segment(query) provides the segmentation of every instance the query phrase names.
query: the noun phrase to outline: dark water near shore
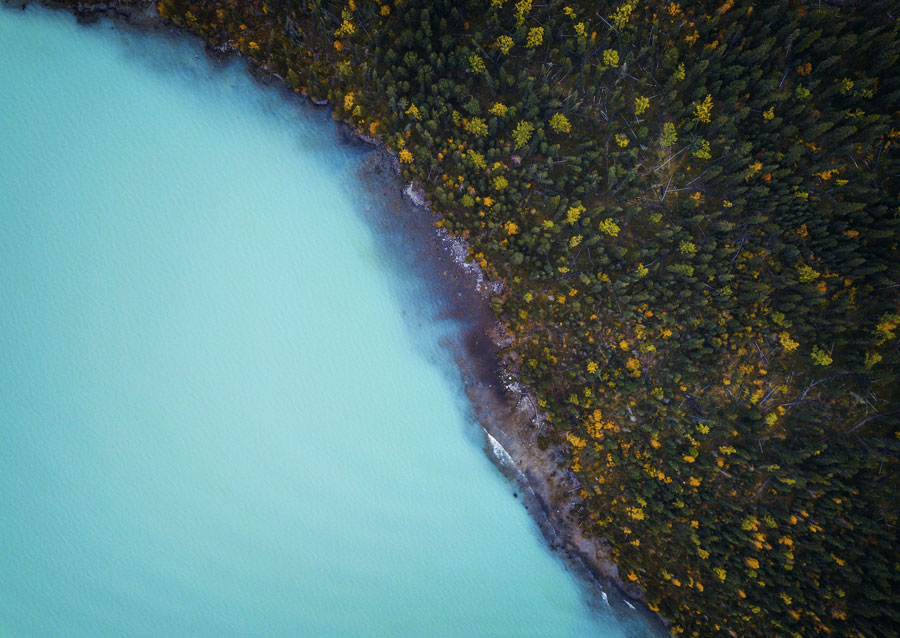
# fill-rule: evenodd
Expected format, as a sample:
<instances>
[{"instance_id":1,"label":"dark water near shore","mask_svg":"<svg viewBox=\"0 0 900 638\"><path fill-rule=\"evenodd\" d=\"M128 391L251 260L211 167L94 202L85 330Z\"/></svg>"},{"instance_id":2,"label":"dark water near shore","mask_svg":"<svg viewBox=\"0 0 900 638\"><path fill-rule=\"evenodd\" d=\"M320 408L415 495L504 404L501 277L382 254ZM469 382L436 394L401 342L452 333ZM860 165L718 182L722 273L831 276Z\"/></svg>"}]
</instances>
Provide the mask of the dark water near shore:
<instances>
[{"instance_id":1,"label":"dark water near shore","mask_svg":"<svg viewBox=\"0 0 900 638\"><path fill-rule=\"evenodd\" d=\"M425 280L415 275L374 220L386 202L358 183L365 150L339 142L328 114L254 85L240 64L214 64L190 40L136 34L105 22L83 29L68 15L30 7L27 11L0 8L0 381L0 632L5 636L336 635L644 636L641 623L588 600L583 587L544 545L532 520L485 455L451 356L441 343L458 338L460 326Z\"/></svg>"}]
</instances>

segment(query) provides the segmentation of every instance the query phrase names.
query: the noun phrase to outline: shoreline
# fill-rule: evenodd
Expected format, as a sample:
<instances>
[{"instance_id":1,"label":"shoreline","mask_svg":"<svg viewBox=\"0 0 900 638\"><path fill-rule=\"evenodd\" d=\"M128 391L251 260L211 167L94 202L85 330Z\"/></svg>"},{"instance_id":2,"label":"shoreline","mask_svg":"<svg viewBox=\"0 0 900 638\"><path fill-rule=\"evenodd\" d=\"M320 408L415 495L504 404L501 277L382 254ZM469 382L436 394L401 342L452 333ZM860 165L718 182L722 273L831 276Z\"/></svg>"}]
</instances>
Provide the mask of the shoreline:
<instances>
[{"instance_id":1,"label":"shoreline","mask_svg":"<svg viewBox=\"0 0 900 638\"><path fill-rule=\"evenodd\" d=\"M647 607L639 589L623 581L605 543L585 537L568 509L572 504L571 493L581 488L575 476L559 468L563 452L560 447L539 448L536 438L545 424L534 396L517 379L509 364L498 356L499 350L507 345L504 329L490 309L490 297L503 292L503 283L488 280L476 263L466 261L469 250L465 240L433 225L437 218L415 183L404 184L399 177L396 156L390 153L377 141L360 134L344 122L337 122L337 135L348 143L373 146L372 157L360 168L362 187L379 188L378 196L393 199L387 206L394 212L389 222L393 230L415 244L415 265L446 304L445 316L462 322L458 342L445 344L451 351L475 420L482 431L484 451L497 468L516 488L515 497L520 498L547 544L589 588L597 601L609 603L609 597L646 617L647 622L664 630L665 621Z\"/></svg>"},{"instance_id":2,"label":"shoreline","mask_svg":"<svg viewBox=\"0 0 900 638\"><path fill-rule=\"evenodd\" d=\"M367 178L359 184L364 188L378 188L381 194L403 203L389 220L379 220L412 245L424 279L445 299L447 316L461 322L458 343L448 343L474 416L483 431L485 453L514 486L551 550L562 558L566 567L608 603L608 593L661 629L666 622L646 607L641 590L621 579L606 541L585 538L569 510L573 503L570 495L581 488L575 476L559 467L563 452L559 446L540 450L536 440L545 423L532 394L516 379L511 360L498 358L499 350L506 345L505 331L490 309L490 297L503 292L503 283L487 280L477 263L467 263L468 242L432 225L435 218L420 186L411 183L404 185L400 178L398 160L380 141L362 134L343 121L335 121L336 137L343 142L371 146L371 155L363 160L360 171ZM248 73L263 86L278 88L293 97L330 110L330 103L293 94L280 77L225 46L221 50L158 16L155 2L144 0L123 4L114 0L104 3L71 5L52 0L40 0L36 4L73 13L80 24L90 24L106 17L133 27L196 37L209 57L221 60L238 56L245 62ZM27 7L33 0L1 1L11 9Z\"/></svg>"}]
</instances>

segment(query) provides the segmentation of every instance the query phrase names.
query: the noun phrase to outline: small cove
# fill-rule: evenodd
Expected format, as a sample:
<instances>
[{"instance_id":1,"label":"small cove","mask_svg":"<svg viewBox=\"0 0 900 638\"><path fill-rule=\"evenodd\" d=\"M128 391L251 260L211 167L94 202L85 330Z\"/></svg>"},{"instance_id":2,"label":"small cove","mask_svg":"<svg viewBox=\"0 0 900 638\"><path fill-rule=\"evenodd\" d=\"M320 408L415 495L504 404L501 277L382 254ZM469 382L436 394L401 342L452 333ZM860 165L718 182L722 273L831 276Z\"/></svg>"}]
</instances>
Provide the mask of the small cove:
<instances>
[{"instance_id":1,"label":"small cove","mask_svg":"<svg viewBox=\"0 0 900 638\"><path fill-rule=\"evenodd\" d=\"M367 151L340 141L328 113L256 86L239 63L213 63L189 39L138 34L105 22L81 29L69 15L31 7L24 11L0 8L0 360L0 463L0 539L0 629L4 635L373 635L648 636L639 619L598 604L547 548L505 479L486 458L451 356L441 343L456 338L459 324L383 236L390 229L371 222L385 204L358 183Z\"/></svg>"}]
</instances>

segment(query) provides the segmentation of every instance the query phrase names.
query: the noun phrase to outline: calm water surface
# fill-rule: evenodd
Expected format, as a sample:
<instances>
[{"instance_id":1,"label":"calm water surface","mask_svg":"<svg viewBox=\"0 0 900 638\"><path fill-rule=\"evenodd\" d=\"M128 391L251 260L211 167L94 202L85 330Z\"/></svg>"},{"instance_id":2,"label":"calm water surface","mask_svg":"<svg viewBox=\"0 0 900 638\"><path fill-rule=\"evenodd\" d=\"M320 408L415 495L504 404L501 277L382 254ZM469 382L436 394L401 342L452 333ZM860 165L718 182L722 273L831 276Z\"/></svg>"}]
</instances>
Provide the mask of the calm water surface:
<instances>
[{"instance_id":1,"label":"calm water surface","mask_svg":"<svg viewBox=\"0 0 900 638\"><path fill-rule=\"evenodd\" d=\"M69 15L31 9L0 9L0 632L4 636L313 636L466 635L626 637L650 635L632 615L590 602L585 589L545 547L526 511L484 454L450 357L438 344L458 327L438 318L439 304L424 294L426 283L398 269L361 211L368 203L356 176L364 152L337 143L329 116L254 85L240 65L215 65L184 39L126 33L106 23L80 28Z\"/></svg>"}]
</instances>

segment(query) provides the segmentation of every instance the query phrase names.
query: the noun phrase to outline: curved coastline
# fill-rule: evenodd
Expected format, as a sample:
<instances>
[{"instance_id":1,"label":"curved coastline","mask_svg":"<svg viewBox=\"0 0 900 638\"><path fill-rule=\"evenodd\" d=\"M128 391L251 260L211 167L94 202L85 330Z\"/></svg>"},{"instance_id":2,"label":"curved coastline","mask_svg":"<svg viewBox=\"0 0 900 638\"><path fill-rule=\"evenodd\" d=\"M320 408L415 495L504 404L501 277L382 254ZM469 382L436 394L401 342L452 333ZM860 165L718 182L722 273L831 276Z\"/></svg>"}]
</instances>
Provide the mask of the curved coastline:
<instances>
[{"instance_id":1,"label":"curved coastline","mask_svg":"<svg viewBox=\"0 0 900 638\"><path fill-rule=\"evenodd\" d=\"M447 301L448 314L463 325L459 341L446 344L451 348L475 417L483 431L484 450L501 472L509 479L549 545L602 601L620 601L658 626L666 621L644 605L642 591L621 579L607 543L585 537L568 509L572 505L570 494L581 489L576 477L560 465L562 451L551 446L542 450L536 442L544 422L533 394L517 380L513 359L499 357L501 349L508 345L504 330L490 309L491 296L503 294L503 283L488 281L477 264L465 261L470 253L467 241L433 225L434 218L421 186L400 182L398 158L378 140L357 131L345 123L336 122L336 133L343 141L374 146L371 158L362 164L367 178L363 187L375 187L396 200L397 219L390 221L405 242L411 242L421 259L423 275ZM140 28L189 35L157 15L155 2L144 0L75 4L50 0L40 0L39 4L72 12L80 22L90 23L106 17ZM291 95L282 78L246 59L248 72L264 85L275 86ZM221 49L205 44L206 53L220 60L237 53L226 46ZM6 6L26 8L30 1L1 0ZM329 102L308 99L315 105L331 108Z\"/></svg>"},{"instance_id":2,"label":"curved coastline","mask_svg":"<svg viewBox=\"0 0 900 638\"><path fill-rule=\"evenodd\" d=\"M402 241L412 243L417 267L445 302L447 315L463 324L459 340L445 344L451 349L475 418L482 432L484 452L512 484L548 545L589 588L593 597L602 603L617 603L632 613L638 610L651 623L662 627L667 621L646 606L640 589L622 580L606 543L585 537L569 510L572 504L571 494L581 488L577 479L561 465L563 450L552 446L541 449L537 441L544 424L543 416L532 393L517 378L512 358L500 356L501 350L509 345L505 331L490 309L490 297L504 293L502 281L489 281L476 263L466 260L470 252L467 241L433 225L436 220L420 186L400 182L397 157L378 142L340 121L337 131L341 138L352 143L373 145L375 150L361 169L360 182L377 189L395 215L391 227L402 234Z\"/></svg>"}]
</instances>

